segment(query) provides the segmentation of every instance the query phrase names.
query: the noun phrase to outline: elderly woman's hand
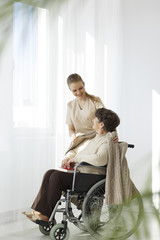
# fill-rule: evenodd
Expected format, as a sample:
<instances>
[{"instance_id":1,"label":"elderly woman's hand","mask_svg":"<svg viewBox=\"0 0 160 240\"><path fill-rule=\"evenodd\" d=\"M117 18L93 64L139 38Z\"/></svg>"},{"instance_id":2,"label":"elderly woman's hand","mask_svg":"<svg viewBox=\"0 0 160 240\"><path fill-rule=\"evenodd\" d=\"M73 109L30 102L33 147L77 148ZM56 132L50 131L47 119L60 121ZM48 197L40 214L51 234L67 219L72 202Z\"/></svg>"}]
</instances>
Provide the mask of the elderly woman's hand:
<instances>
[{"instance_id":1,"label":"elderly woman's hand","mask_svg":"<svg viewBox=\"0 0 160 240\"><path fill-rule=\"evenodd\" d=\"M71 159L67 157L63 159L65 160L62 161L62 167L66 168L67 166L67 162Z\"/></svg>"},{"instance_id":2,"label":"elderly woman's hand","mask_svg":"<svg viewBox=\"0 0 160 240\"><path fill-rule=\"evenodd\" d=\"M67 167L66 165L67 169L73 168L75 166L76 162L72 159L70 159L67 163Z\"/></svg>"}]
</instances>

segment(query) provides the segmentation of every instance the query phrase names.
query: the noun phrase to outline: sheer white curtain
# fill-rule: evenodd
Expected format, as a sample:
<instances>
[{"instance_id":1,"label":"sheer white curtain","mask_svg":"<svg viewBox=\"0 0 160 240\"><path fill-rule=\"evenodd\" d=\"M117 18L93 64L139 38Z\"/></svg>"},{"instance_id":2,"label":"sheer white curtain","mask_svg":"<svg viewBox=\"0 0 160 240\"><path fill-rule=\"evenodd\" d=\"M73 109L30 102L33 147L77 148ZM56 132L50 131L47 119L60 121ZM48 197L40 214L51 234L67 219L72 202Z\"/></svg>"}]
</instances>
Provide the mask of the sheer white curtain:
<instances>
[{"instance_id":1,"label":"sheer white curtain","mask_svg":"<svg viewBox=\"0 0 160 240\"><path fill-rule=\"evenodd\" d=\"M4 193L1 198L0 213L10 211L16 211L30 206L37 192L41 182L42 176L47 169L59 166L69 143L68 130L65 123L66 109L67 102L73 98L66 83L67 76L72 73L76 72L80 74L85 82L87 92L94 94L100 97L107 107L113 108L115 111L119 110L115 103L119 97L116 82L119 82L121 77L120 68L121 64L120 60L121 53L120 48L121 44L121 0L75 0L33 1L19 1L15 3L12 9L12 16L10 22L13 28L10 34L10 38L1 57L3 59L0 70L0 79L2 87L0 88L1 117L0 153L2 166L0 170L0 191ZM110 93L108 87L114 94L112 101L107 97Z\"/></svg>"},{"instance_id":2,"label":"sheer white curtain","mask_svg":"<svg viewBox=\"0 0 160 240\"><path fill-rule=\"evenodd\" d=\"M1 90L1 117L0 156L1 166L0 175L0 189L1 193L0 208L0 214L6 213L1 220L3 222L15 219L19 216L19 211L31 205L41 183L41 180L46 170L55 166L55 134L53 134L54 123L51 122L50 111L52 104L49 92L50 87L49 72L49 49L48 10L44 7L40 8L38 4L34 6L26 4L24 0L23 3L15 1L13 5L9 5L10 9L9 14L10 21L7 22L10 33L8 41L4 46L1 56L1 70L0 68Z\"/></svg>"},{"instance_id":3,"label":"sheer white curtain","mask_svg":"<svg viewBox=\"0 0 160 240\"><path fill-rule=\"evenodd\" d=\"M111 108L118 112L119 112L119 106L116 102L120 102L120 96L119 85L121 81L121 74L122 64L121 60L122 54L122 21L121 0L116 1L104 0L80 0L67 0L65 1L54 1L50 8L50 29L51 39L50 44L52 46L54 57L57 61L53 59L54 63L54 73L55 81L57 81L57 86L56 129L56 161L58 165L69 142L67 129L65 125L66 103L73 97L69 91L66 83L66 79L69 74L76 72L80 74L85 82L87 92L100 96L106 107Z\"/></svg>"}]
</instances>

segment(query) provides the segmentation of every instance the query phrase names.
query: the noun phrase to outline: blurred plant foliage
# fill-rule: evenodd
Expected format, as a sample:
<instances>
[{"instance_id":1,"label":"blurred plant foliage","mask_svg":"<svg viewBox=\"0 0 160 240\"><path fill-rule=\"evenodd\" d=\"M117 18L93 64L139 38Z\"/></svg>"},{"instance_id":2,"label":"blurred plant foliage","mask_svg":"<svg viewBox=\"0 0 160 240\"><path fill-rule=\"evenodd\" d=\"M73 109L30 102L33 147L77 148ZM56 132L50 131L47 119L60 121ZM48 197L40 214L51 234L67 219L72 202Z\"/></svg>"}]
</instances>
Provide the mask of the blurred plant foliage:
<instances>
[{"instance_id":1,"label":"blurred plant foliage","mask_svg":"<svg viewBox=\"0 0 160 240\"><path fill-rule=\"evenodd\" d=\"M91 229L92 236L93 235L99 236L105 240L110 240L129 239L130 236L132 236L132 240L139 240L144 239L149 240L154 239L155 235L160 232L160 214L158 209L153 203L153 195L151 192L147 192L144 194L142 194L142 198L143 204L138 205L138 202L133 199L128 203L123 205L119 211L117 206L117 211L116 208L112 215L112 211L113 206L107 210L102 208L97 207L97 203L90 205L92 210L88 213L92 215L87 217L87 228ZM159 193L154 196L159 198L160 194ZM107 217L108 215L110 220L106 221ZM104 221L107 224L103 224ZM101 217L99 218L99 214Z\"/></svg>"},{"instance_id":2,"label":"blurred plant foliage","mask_svg":"<svg viewBox=\"0 0 160 240\"><path fill-rule=\"evenodd\" d=\"M153 239L152 233L155 231L156 232L160 231L160 211L159 206L156 207L154 203L153 202L153 196L157 198L155 199L160 199L160 193L155 193L154 195L149 191L142 194L143 203L144 207L144 212L143 216L142 221L138 230L137 231L137 235L142 234L142 236L145 236L146 240L149 239L147 240ZM158 205L160 204L156 204ZM140 239L139 237L138 239Z\"/></svg>"},{"instance_id":3,"label":"blurred plant foliage","mask_svg":"<svg viewBox=\"0 0 160 240\"><path fill-rule=\"evenodd\" d=\"M13 25L14 7L14 3L18 2L34 6L43 7L44 7L48 8L48 4L52 3L51 2L50 0L16 0L18 1L12 0L0 0L0 55L4 49L6 44L12 35L11 33L13 32Z\"/></svg>"},{"instance_id":4,"label":"blurred plant foliage","mask_svg":"<svg viewBox=\"0 0 160 240\"><path fill-rule=\"evenodd\" d=\"M7 41L9 38L10 34L12 30L13 8L13 1L9 0L0 0L0 53L2 52L5 47L5 45Z\"/></svg>"}]
</instances>

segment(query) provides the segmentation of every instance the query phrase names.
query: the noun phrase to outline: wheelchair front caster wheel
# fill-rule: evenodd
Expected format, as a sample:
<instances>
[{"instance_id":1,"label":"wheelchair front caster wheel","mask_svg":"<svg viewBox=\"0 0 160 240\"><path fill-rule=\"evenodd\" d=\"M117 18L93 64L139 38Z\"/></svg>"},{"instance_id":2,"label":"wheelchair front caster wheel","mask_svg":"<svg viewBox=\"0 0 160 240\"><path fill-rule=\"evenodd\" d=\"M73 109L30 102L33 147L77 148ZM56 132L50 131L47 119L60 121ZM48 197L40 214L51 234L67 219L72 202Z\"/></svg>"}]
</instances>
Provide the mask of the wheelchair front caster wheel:
<instances>
[{"instance_id":1,"label":"wheelchair front caster wheel","mask_svg":"<svg viewBox=\"0 0 160 240\"><path fill-rule=\"evenodd\" d=\"M56 220L54 220L54 222L47 226L45 226L39 225L39 229L42 234L46 235L46 236L50 234L50 231L55 224L56 224Z\"/></svg>"},{"instance_id":2,"label":"wheelchair front caster wheel","mask_svg":"<svg viewBox=\"0 0 160 240\"><path fill-rule=\"evenodd\" d=\"M51 240L60 240L58 239L64 240L68 240L69 238L69 233L70 235L68 227L65 232L64 229L64 224L57 224L55 225L54 225L50 231L50 236Z\"/></svg>"}]
</instances>

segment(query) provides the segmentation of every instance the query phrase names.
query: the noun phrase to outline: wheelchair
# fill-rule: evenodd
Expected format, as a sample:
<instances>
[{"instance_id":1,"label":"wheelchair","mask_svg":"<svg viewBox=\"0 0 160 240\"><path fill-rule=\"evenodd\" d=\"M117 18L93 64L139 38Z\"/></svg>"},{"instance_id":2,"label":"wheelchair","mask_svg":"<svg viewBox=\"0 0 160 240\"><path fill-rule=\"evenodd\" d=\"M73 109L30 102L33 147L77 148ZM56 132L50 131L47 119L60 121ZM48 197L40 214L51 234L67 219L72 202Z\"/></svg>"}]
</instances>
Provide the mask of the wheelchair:
<instances>
[{"instance_id":1,"label":"wheelchair","mask_svg":"<svg viewBox=\"0 0 160 240\"><path fill-rule=\"evenodd\" d=\"M68 240L70 235L68 225L67 227L68 221L72 223L76 226L83 231L86 231L96 239L121 240L125 239L132 235L137 229L142 219L143 213L143 202L140 194L133 198L128 202L124 204L118 205L105 205L105 183L106 175L102 175L82 173L78 172L78 167L88 167L94 169L101 169L105 171L106 167L96 167L84 162L81 163L76 165L74 169L72 187L72 189L68 190L57 203L52 213L48 222L41 225L39 225L39 229L42 234L46 235L50 235L51 240ZM56 224L55 215L59 212L63 213L63 218L61 223ZM128 147L134 147L134 145L128 144Z\"/></svg>"}]
</instances>

